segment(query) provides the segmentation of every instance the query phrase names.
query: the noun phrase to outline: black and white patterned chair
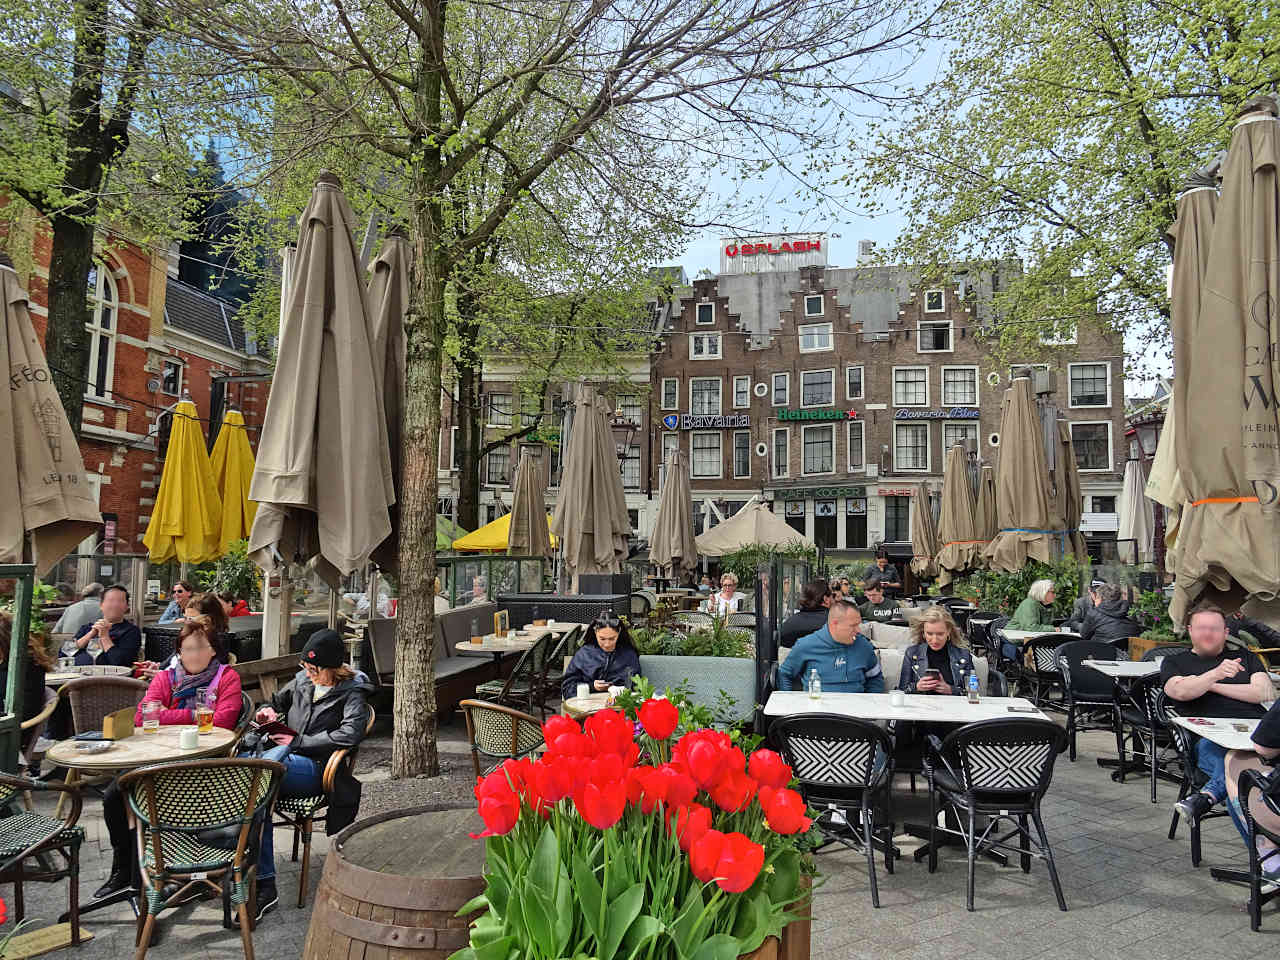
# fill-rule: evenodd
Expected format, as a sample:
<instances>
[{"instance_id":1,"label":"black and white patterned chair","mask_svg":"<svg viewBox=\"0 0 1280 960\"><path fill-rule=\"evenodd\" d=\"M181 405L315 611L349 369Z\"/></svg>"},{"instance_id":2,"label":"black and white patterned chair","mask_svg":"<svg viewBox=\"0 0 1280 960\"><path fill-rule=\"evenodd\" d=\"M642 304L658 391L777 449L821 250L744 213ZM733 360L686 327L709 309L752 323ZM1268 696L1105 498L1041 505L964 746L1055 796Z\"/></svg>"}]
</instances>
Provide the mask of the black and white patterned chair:
<instances>
[{"instance_id":1,"label":"black and white patterned chair","mask_svg":"<svg viewBox=\"0 0 1280 960\"><path fill-rule=\"evenodd\" d=\"M893 824L888 811L889 788L893 771L893 744L885 730L866 721L832 714L804 714L779 719L771 726L770 738L777 743L795 775L808 806L819 812L814 821L828 843L838 843L865 854L873 906L880 907L874 854L877 844L884 851L885 867L891 875L894 871ZM860 832L853 827L853 816L857 816Z\"/></svg>"},{"instance_id":2,"label":"black and white patterned chair","mask_svg":"<svg viewBox=\"0 0 1280 960\"><path fill-rule=\"evenodd\" d=\"M148 766L121 775L120 788L127 799L130 822L136 835L142 880L142 911L138 916L137 960L144 958L152 938L157 916L163 909L190 899L190 894L204 887L223 893L223 926L232 928L231 911L237 912L245 960L254 960L252 935L256 904L257 861L262 825L270 823L270 808L285 770L281 763L255 758L200 760ZM180 888L167 898L164 891L171 882Z\"/></svg>"},{"instance_id":3,"label":"black and white patterned chair","mask_svg":"<svg viewBox=\"0 0 1280 960\"><path fill-rule=\"evenodd\" d=\"M1257 822L1250 808L1251 801L1256 795L1273 814L1280 815L1280 774L1274 769L1268 772L1246 769L1239 776L1239 797L1241 809L1249 832L1248 844L1250 867L1249 872L1250 898L1248 904L1251 930L1256 931L1261 930L1261 909L1266 903L1280 895L1280 887L1266 882L1262 874L1262 866L1257 843L1260 838L1265 838L1275 845L1280 845L1280 835Z\"/></svg>"},{"instance_id":4,"label":"black and white patterned chair","mask_svg":"<svg viewBox=\"0 0 1280 960\"><path fill-rule=\"evenodd\" d=\"M1066 709L1064 679L1058 657L1058 647L1077 638L1068 635L1048 633L1027 638L1021 646L1022 659L1020 684L1030 687L1033 701L1037 707L1049 707ZM1059 694L1059 699L1050 699L1049 694L1056 690Z\"/></svg>"},{"instance_id":5,"label":"black and white patterned chair","mask_svg":"<svg viewBox=\"0 0 1280 960\"><path fill-rule=\"evenodd\" d=\"M79 851L86 832L76 824L81 811L82 795L75 787L53 782L46 782L0 773L0 883L14 883L13 918L14 925L21 924L25 915L24 883L28 881L45 882L69 881L69 918L72 946L80 945L79 900ZM50 817L18 808L21 795L54 790L68 799L67 816ZM66 866L56 865L50 853L62 854Z\"/></svg>"},{"instance_id":6,"label":"black and white patterned chair","mask_svg":"<svg viewBox=\"0 0 1280 960\"><path fill-rule=\"evenodd\" d=\"M527 756L543 746L544 738L540 720L530 715L501 705L479 700L464 700L458 705L464 713L475 773L478 779L507 759L518 759ZM487 762L481 765L482 754Z\"/></svg>"},{"instance_id":7,"label":"black and white patterned chair","mask_svg":"<svg viewBox=\"0 0 1280 960\"><path fill-rule=\"evenodd\" d=\"M1171 736L1181 758L1182 775L1176 804L1205 785L1209 779L1196 763L1196 737L1182 726L1172 722L1172 717L1180 715L1175 702L1166 695L1161 686L1156 695L1156 717ZM1202 859L1201 825L1204 821L1229 815L1224 804L1217 804L1200 818L1189 820L1191 855L1192 867L1199 867ZM1174 839L1181 814L1175 805L1168 834L1170 840Z\"/></svg>"},{"instance_id":8,"label":"black and white patterned chair","mask_svg":"<svg viewBox=\"0 0 1280 960\"><path fill-rule=\"evenodd\" d=\"M1053 855L1041 816L1040 803L1051 782L1055 758L1068 745L1065 731L1053 721L1035 718L1011 719L998 718L965 725L941 740L931 735L929 756L926 765L930 791L929 873L936 872L938 832L963 838L967 852L967 910L974 910L975 865L978 854L993 851L1019 854L1022 872L1029 873L1032 856L1046 861L1060 910L1067 910ZM938 826L939 803L956 819L959 829ZM990 818L980 827L978 817ZM1031 833L1029 818L1036 831Z\"/></svg>"},{"instance_id":9,"label":"black and white patterned chair","mask_svg":"<svg viewBox=\"0 0 1280 960\"><path fill-rule=\"evenodd\" d=\"M1067 709L1067 732L1069 740L1069 760L1076 760L1077 736L1079 731L1102 730L1112 732L1116 740L1118 758L1124 759L1124 745L1117 680L1083 664L1084 660L1110 661L1127 660L1127 655L1108 642L1088 640L1074 640L1061 644L1055 651L1059 668L1062 675Z\"/></svg>"}]
</instances>

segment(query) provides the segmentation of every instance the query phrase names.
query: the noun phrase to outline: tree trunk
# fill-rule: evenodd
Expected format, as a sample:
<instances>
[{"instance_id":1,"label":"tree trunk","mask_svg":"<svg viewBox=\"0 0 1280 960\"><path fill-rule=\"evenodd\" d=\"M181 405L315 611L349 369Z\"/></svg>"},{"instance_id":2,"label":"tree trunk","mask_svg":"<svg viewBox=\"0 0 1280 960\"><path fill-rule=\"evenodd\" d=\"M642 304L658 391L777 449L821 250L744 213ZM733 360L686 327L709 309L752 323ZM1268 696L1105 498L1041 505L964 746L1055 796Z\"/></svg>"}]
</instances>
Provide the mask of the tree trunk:
<instances>
[{"instance_id":1,"label":"tree trunk","mask_svg":"<svg viewBox=\"0 0 1280 960\"><path fill-rule=\"evenodd\" d=\"M464 343L455 366L458 372L458 402L455 407L458 428L459 458L458 481L459 488L457 521L465 530L474 531L481 526L479 517L480 455L484 419L481 409L481 367L472 347ZM466 332L465 327L460 332L465 340Z\"/></svg>"},{"instance_id":2,"label":"tree trunk","mask_svg":"<svg viewBox=\"0 0 1280 960\"><path fill-rule=\"evenodd\" d=\"M48 320L45 341L45 349L54 383L73 432L79 435L88 372L89 336L85 326L90 320L86 283L92 265L94 229L92 225L71 217L55 217L51 219L52 234L48 289Z\"/></svg>"}]
</instances>

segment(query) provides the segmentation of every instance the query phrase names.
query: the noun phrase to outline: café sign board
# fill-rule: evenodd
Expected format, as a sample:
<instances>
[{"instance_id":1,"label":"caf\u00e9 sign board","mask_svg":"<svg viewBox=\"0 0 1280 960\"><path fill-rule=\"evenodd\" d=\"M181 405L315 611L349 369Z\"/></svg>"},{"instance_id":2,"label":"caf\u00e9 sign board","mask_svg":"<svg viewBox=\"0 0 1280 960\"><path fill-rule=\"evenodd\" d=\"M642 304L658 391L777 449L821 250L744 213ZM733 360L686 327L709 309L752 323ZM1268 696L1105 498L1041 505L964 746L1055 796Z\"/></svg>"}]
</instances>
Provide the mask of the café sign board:
<instances>
[{"instance_id":1,"label":"caf\u00e9 sign board","mask_svg":"<svg viewBox=\"0 0 1280 960\"><path fill-rule=\"evenodd\" d=\"M831 409L811 409L789 408L779 408L776 418L780 421L842 421L859 419L858 411L854 409L843 410Z\"/></svg>"},{"instance_id":2,"label":"caf\u00e9 sign board","mask_svg":"<svg viewBox=\"0 0 1280 960\"><path fill-rule=\"evenodd\" d=\"M919 408L899 408L895 410L895 420L949 420L980 419L980 410L975 407L953 407L947 408L923 409Z\"/></svg>"},{"instance_id":3,"label":"caf\u00e9 sign board","mask_svg":"<svg viewBox=\"0 0 1280 960\"><path fill-rule=\"evenodd\" d=\"M827 265L827 235L820 233L793 233L789 234L757 235L722 238L720 253L720 273L734 275L797 270L804 266Z\"/></svg>"},{"instance_id":4,"label":"caf\u00e9 sign board","mask_svg":"<svg viewBox=\"0 0 1280 960\"><path fill-rule=\"evenodd\" d=\"M865 485L852 485L850 486L834 486L778 489L774 491L775 497L784 501L810 499L832 499L840 497L857 498L865 498L867 494Z\"/></svg>"},{"instance_id":5,"label":"caf\u00e9 sign board","mask_svg":"<svg viewBox=\"0 0 1280 960\"><path fill-rule=\"evenodd\" d=\"M751 424L750 414L718 415L696 415L684 413L665 415L662 419L663 426L670 430L704 430L749 428Z\"/></svg>"}]
</instances>

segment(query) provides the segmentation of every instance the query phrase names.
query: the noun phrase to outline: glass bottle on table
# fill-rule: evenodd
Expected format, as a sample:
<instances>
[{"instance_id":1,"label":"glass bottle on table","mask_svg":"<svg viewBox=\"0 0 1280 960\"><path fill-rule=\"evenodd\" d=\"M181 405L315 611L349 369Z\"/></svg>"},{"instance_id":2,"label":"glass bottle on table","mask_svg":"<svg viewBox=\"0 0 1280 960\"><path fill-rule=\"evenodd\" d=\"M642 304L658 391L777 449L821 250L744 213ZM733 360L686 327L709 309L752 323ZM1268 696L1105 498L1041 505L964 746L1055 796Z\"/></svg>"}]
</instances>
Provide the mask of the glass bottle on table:
<instances>
[{"instance_id":1,"label":"glass bottle on table","mask_svg":"<svg viewBox=\"0 0 1280 960\"><path fill-rule=\"evenodd\" d=\"M471 623L471 643L474 645L482 645L484 637L480 632L480 622L478 618L472 618Z\"/></svg>"},{"instance_id":2,"label":"glass bottle on table","mask_svg":"<svg viewBox=\"0 0 1280 960\"><path fill-rule=\"evenodd\" d=\"M822 695L820 677L816 668L811 668L808 676L807 685L808 696L812 700L820 700Z\"/></svg>"}]
</instances>

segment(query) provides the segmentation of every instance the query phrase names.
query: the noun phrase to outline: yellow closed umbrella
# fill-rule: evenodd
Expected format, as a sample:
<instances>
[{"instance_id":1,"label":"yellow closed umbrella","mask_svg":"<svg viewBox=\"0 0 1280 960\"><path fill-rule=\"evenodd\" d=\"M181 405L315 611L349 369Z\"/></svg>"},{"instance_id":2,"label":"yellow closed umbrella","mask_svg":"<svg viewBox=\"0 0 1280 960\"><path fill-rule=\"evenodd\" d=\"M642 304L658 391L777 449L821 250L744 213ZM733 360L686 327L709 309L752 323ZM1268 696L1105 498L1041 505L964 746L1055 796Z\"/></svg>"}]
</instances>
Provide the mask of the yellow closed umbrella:
<instances>
[{"instance_id":1,"label":"yellow closed umbrella","mask_svg":"<svg viewBox=\"0 0 1280 960\"><path fill-rule=\"evenodd\" d=\"M247 497L254 470L254 459L248 438L242 413L234 409L227 412L210 456L213 475L222 504L220 546L221 553L228 553L231 542L249 537L257 505Z\"/></svg>"},{"instance_id":2,"label":"yellow closed umbrella","mask_svg":"<svg viewBox=\"0 0 1280 960\"><path fill-rule=\"evenodd\" d=\"M456 550L489 551L506 551L508 547L511 519L512 514L508 513L473 532L453 541L452 547ZM554 547L557 539L552 535L551 540ZM548 513L547 521L549 526L552 518Z\"/></svg>"},{"instance_id":3,"label":"yellow closed umbrella","mask_svg":"<svg viewBox=\"0 0 1280 960\"><path fill-rule=\"evenodd\" d=\"M188 563L202 563L217 559L221 554L221 501L194 403L185 398L174 408L168 447L159 490L149 524L143 540L152 561L161 562L173 559Z\"/></svg>"}]
</instances>

